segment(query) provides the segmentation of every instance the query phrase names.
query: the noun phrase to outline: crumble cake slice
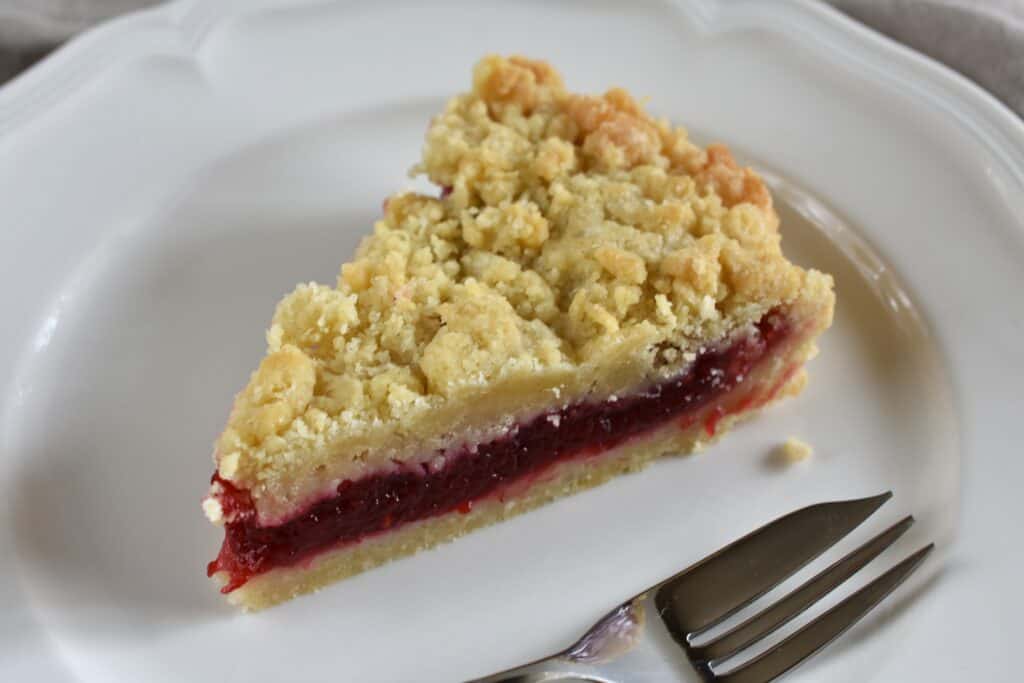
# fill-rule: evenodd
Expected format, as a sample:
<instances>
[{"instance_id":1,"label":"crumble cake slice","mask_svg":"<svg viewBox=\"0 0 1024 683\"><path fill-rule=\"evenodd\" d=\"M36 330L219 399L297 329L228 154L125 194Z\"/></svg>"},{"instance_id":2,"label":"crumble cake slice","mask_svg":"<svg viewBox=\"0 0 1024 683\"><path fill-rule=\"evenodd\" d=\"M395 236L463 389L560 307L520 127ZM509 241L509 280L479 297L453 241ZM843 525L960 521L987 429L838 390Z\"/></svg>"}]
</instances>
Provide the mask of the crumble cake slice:
<instances>
[{"instance_id":1,"label":"crumble cake slice","mask_svg":"<svg viewBox=\"0 0 1024 683\"><path fill-rule=\"evenodd\" d=\"M772 199L756 172L738 166L725 146L697 147L681 129L651 117L621 88L596 96L568 93L558 73L544 62L489 56L475 66L471 91L453 99L429 127L419 171L440 187L439 197L408 193L394 196L351 262L342 265L337 285L303 284L279 303L267 336L268 352L237 399L215 449L216 471L203 507L210 520L226 529L222 549L208 570L232 601L248 608L262 608L634 469L665 453L693 451L724 431L735 419L803 386L803 363L815 353L814 340L831 322L834 299L830 276L793 265L783 257Z\"/></svg>"}]
</instances>

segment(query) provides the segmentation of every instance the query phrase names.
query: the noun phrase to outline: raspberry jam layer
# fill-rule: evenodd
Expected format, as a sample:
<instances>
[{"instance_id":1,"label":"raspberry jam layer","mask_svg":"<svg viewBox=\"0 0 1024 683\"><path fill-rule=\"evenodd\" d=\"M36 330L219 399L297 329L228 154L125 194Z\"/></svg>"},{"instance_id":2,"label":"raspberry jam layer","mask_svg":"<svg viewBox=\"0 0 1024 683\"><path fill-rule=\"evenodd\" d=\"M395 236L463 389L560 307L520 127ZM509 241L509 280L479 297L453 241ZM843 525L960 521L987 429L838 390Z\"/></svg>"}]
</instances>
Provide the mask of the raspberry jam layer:
<instances>
[{"instance_id":1,"label":"raspberry jam layer","mask_svg":"<svg viewBox=\"0 0 1024 683\"><path fill-rule=\"evenodd\" d=\"M500 493L509 485L535 477L562 461L599 453L675 420L686 426L703 417L705 430L712 436L718 420L729 412L741 412L770 397L778 385L760 400L753 395L728 410L719 405L709 413L704 409L744 380L754 367L789 335L792 327L784 316L775 312L765 317L750 334L727 345L705 351L678 377L649 387L633 395L610 398L602 402L582 402L532 418L492 441L442 451L446 464L437 471L421 463L339 484L335 496L316 502L302 514L278 526L259 526L249 494L214 476L224 489L219 501L230 514L225 539L217 559L209 564L208 575L224 570L230 578L222 590L225 594L244 584L250 577L274 568L295 565L319 553L410 522L454 511L469 513L474 502Z\"/></svg>"}]
</instances>

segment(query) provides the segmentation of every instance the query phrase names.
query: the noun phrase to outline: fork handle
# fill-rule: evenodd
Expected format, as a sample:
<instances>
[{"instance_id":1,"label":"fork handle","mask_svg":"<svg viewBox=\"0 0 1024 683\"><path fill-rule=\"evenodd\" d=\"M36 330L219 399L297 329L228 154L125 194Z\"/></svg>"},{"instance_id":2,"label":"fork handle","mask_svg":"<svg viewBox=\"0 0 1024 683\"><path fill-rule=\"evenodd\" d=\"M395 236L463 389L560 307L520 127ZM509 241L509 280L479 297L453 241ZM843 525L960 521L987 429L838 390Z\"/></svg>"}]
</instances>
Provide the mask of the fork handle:
<instances>
[{"instance_id":1,"label":"fork handle","mask_svg":"<svg viewBox=\"0 0 1024 683\"><path fill-rule=\"evenodd\" d=\"M565 664L565 660L557 657L547 659L532 664L471 681L466 683L603 683L599 680L571 671L558 671L560 664Z\"/></svg>"}]
</instances>

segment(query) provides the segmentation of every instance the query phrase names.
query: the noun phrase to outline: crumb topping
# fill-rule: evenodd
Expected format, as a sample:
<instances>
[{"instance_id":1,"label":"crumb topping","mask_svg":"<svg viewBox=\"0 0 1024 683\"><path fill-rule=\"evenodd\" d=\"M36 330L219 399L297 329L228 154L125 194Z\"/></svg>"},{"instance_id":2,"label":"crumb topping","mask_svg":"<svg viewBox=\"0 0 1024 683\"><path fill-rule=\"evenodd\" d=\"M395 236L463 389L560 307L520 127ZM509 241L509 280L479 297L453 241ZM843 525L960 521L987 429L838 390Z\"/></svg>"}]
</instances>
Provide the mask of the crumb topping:
<instances>
[{"instance_id":1,"label":"crumb topping","mask_svg":"<svg viewBox=\"0 0 1024 683\"><path fill-rule=\"evenodd\" d=\"M288 495L287 479L318 463L302 456L377 428L404 431L422 414L465 401L503 383L538 381L557 398L565 377L598 373L629 355L653 366L656 350L668 348L683 362L701 340L715 339L807 289L830 290L828 276L798 268L784 259L772 199L757 174L738 165L724 146L694 146L685 130L650 116L625 90L613 89L600 96L567 93L558 73L548 64L519 57L487 56L474 67L471 92L453 98L428 129L421 163L413 169L446 189L441 198L409 193L389 197L383 215L350 262L343 265L336 286L303 283L279 303L267 335L268 353L240 395L216 450L220 475L254 491ZM335 457L356 460L366 455L358 449Z\"/></svg>"}]
</instances>

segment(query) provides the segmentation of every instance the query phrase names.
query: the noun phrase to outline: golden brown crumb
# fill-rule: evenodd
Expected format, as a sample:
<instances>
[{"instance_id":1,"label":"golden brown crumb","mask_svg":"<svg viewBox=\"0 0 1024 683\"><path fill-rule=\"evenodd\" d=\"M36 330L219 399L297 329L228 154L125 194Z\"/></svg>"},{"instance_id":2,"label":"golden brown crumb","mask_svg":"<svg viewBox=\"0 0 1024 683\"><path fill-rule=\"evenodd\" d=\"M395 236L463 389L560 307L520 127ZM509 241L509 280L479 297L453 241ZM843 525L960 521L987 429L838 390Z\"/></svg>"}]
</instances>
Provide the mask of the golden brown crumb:
<instances>
[{"instance_id":1,"label":"golden brown crumb","mask_svg":"<svg viewBox=\"0 0 1024 683\"><path fill-rule=\"evenodd\" d=\"M269 353L239 397L217 449L220 476L250 490L258 505L262 498L290 499L307 494L296 487L313 467L340 475L367 464L389 439L402 443L461 428L484 394L507 400L486 406L498 420L503 411L537 409L516 398L543 392L549 401L572 400L600 384L635 384L651 371L655 347L673 347L681 364L702 341L719 338L757 319L771 308L803 299L831 310L831 279L789 263L782 255L776 215L766 188L754 171L738 166L726 148L712 145L706 152L689 141L685 130L653 118L624 90L614 89L600 96L568 94L558 73L544 62L489 55L474 68L472 90L451 100L429 129L418 171L451 191L441 198L409 193L390 197L381 220L341 271L336 286L301 284L279 303L267 335Z\"/></svg>"}]
</instances>

